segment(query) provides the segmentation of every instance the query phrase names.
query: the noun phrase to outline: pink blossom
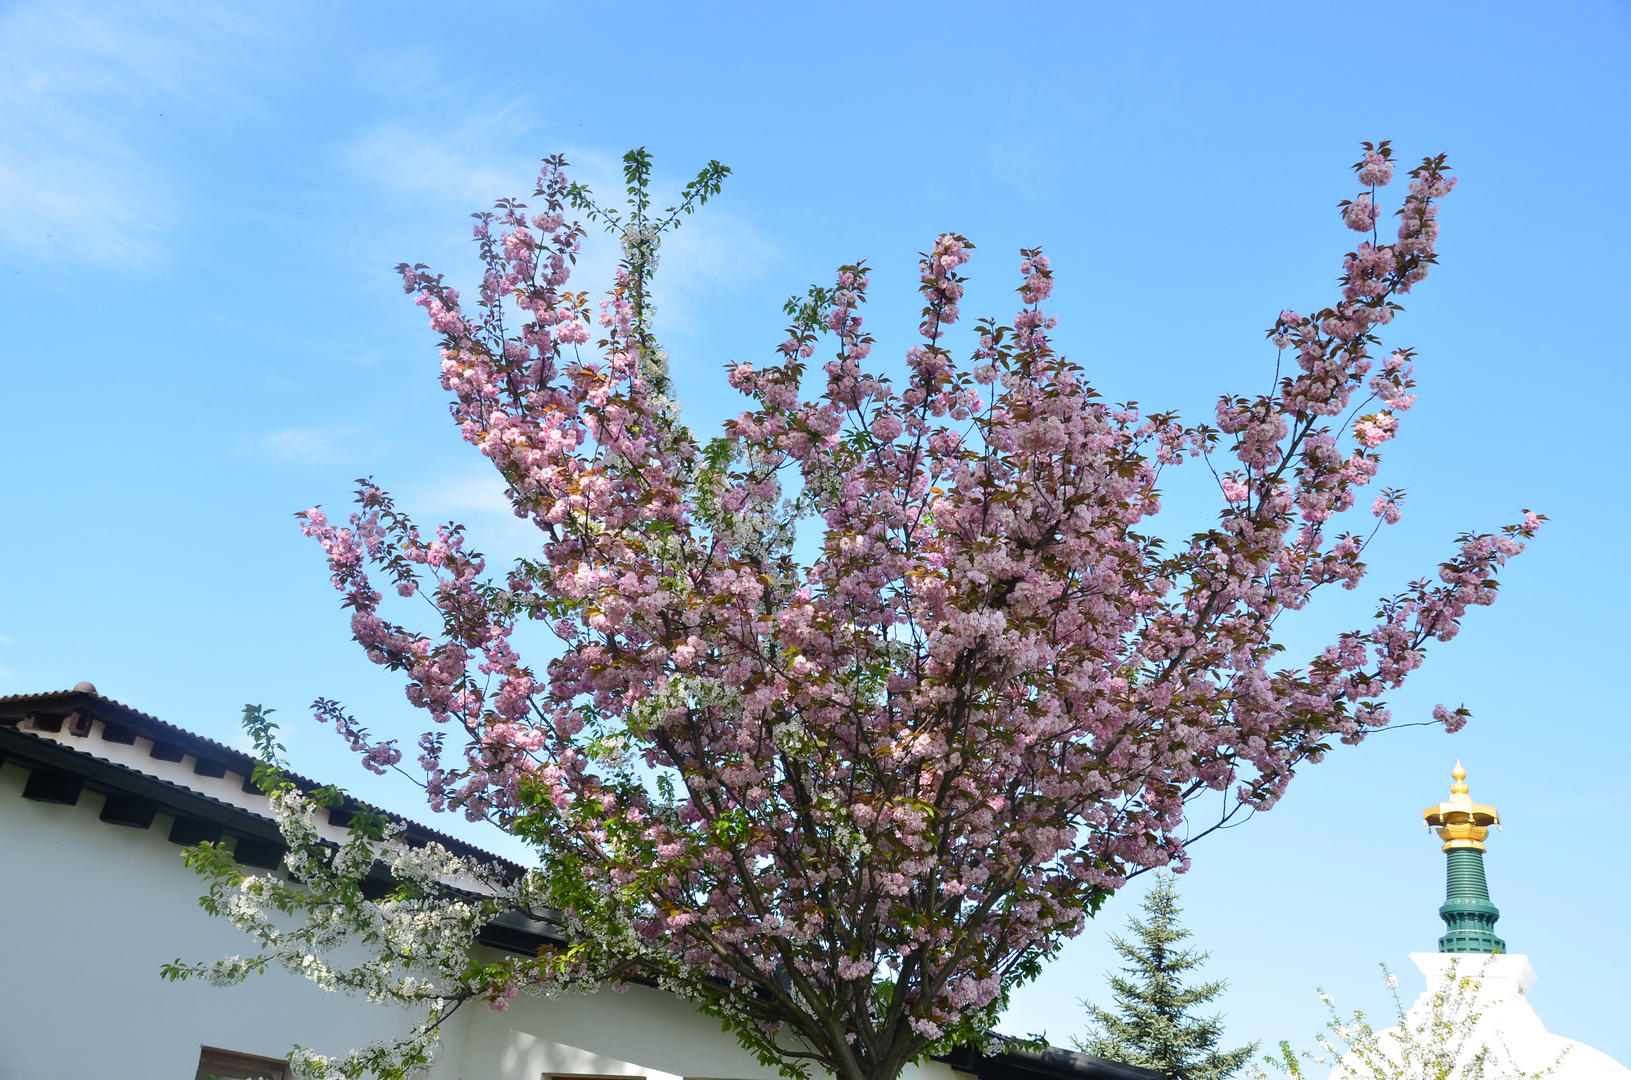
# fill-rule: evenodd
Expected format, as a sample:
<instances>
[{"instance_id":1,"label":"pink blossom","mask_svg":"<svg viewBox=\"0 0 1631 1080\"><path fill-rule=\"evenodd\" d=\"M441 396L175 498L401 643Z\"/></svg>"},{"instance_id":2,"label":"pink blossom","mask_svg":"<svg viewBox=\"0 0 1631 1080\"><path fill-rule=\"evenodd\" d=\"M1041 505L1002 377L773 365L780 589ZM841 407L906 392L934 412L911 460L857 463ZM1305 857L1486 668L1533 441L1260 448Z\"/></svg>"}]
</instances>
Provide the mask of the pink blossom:
<instances>
[{"instance_id":1,"label":"pink blossom","mask_svg":"<svg viewBox=\"0 0 1631 1080\"><path fill-rule=\"evenodd\" d=\"M1384 520L1387 525L1396 524L1402 517L1402 497L1385 494L1376 499L1372 504L1371 511L1373 515Z\"/></svg>"},{"instance_id":2,"label":"pink blossom","mask_svg":"<svg viewBox=\"0 0 1631 1080\"><path fill-rule=\"evenodd\" d=\"M1361 417L1357 420L1354 427L1355 435L1366 448L1373 448L1393 438L1397 428L1397 420L1389 412L1382 411Z\"/></svg>"},{"instance_id":3,"label":"pink blossom","mask_svg":"<svg viewBox=\"0 0 1631 1080\"><path fill-rule=\"evenodd\" d=\"M1446 731L1452 734L1462 729L1471 718L1471 714L1462 706L1452 711L1442 704L1438 704L1433 708L1432 713L1434 720L1442 724Z\"/></svg>"},{"instance_id":4,"label":"pink blossom","mask_svg":"<svg viewBox=\"0 0 1631 1080\"><path fill-rule=\"evenodd\" d=\"M836 970L839 978L848 981L867 977L871 973L875 966L871 960L860 960L849 957L844 957L839 960Z\"/></svg>"},{"instance_id":5,"label":"pink blossom","mask_svg":"<svg viewBox=\"0 0 1631 1080\"><path fill-rule=\"evenodd\" d=\"M1403 492L1363 499L1415 394L1410 350L1372 356L1399 303L1437 261L1438 203L1454 186L1442 157L1413 169L1394 243L1372 234L1342 259L1335 293L1273 320L1280 378L1260 391L1222 396L1205 424L1159 408L1106 401L1054 340L1053 269L1039 248L1019 252L1018 310L954 336L974 245L956 233L938 235L918 262L919 335L903 357L876 363L864 314L873 271L857 261L801 302L757 362L731 364L725 379L745 399L717 439L700 439L678 420L675 382L648 318L659 232L629 236L588 345L593 304L568 288L583 230L566 218L582 196L552 158L528 212L507 204L477 220L484 271L481 295L467 303L423 266L402 271L440 342L437 370L458 432L497 469L514 512L538 530L526 560L493 570L457 527L422 532L382 489L364 482L347 526L308 509L301 529L319 545L364 654L402 677L409 702L435 726L418 741L430 804L500 825L538 847L544 865L572 867L573 892L532 897L588 930L572 959L618 983L648 976L739 1002L749 1041L790 1025L832 1063L852 1052L840 1032L868 1031L886 973L906 1061L1001 998L1015 957L1052 951L1104 896L1151 867L1187 866L1207 793L1230 792L1227 815L1268 808L1337 741L1353 745L1391 719L1386 699L1496 593L1502 570L1544 522L1534 513L1497 532L1465 534L1437 570L1383 597L1371 618L1301 656L1283 651L1281 614L1366 580L1363 506L1388 525L1400 521ZM1215 522L1162 546L1163 472L1196 460L1221 487ZM371 769L396 766L401 756L335 708L321 711ZM1391 179L1391 151L1379 143L1357 167L1367 189ZM1368 190L1342 209L1352 229L1373 233L1380 212ZM520 958L505 978L538 986L542 958ZM528 665L529 623L543 623L555 642ZM837 1022L812 1022L797 1001L830 1004ZM411 595L435 605L423 629L412 623ZM1438 707L1433 716L1453 731L1467 714Z\"/></svg>"},{"instance_id":6,"label":"pink blossom","mask_svg":"<svg viewBox=\"0 0 1631 1080\"><path fill-rule=\"evenodd\" d=\"M901 419L897 416L890 414L881 414L873 422L870 429L875 438L882 442L891 442L901 434L903 427Z\"/></svg>"},{"instance_id":7,"label":"pink blossom","mask_svg":"<svg viewBox=\"0 0 1631 1080\"><path fill-rule=\"evenodd\" d=\"M1358 172L1358 178L1361 184L1374 187L1387 185L1391 181L1393 174L1393 164L1378 151L1366 151Z\"/></svg>"},{"instance_id":8,"label":"pink blossom","mask_svg":"<svg viewBox=\"0 0 1631 1080\"><path fill-rule=\"evenodd\" d=\"M1343 217L1345 222L1350 229L1361 232L1370 232L1375 225L1379 215L1379 210L1372 202L1368 194L1362 194L1352 201L1344 204Z\"/></svg>"}]
</instances>

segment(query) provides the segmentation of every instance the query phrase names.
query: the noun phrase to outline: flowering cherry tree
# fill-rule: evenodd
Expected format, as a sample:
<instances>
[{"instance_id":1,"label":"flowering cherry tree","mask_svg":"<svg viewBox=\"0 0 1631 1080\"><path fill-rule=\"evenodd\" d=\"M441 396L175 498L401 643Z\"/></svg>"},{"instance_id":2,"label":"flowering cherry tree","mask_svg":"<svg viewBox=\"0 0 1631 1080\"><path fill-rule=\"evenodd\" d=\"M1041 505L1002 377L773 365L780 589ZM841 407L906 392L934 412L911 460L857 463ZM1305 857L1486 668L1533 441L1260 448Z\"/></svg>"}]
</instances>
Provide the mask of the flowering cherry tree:
<instances>
[{"instance_id":1,"label":"flowering cherry tree","mask_svg":"<svg viewBox=\"0 0 1631 1080\"><path fill-rule=\"evenodd\" d=\"M872 272L859 262L787 305L791 328L765 364L734 364L726 376L749 406L707 442L682 426L649 295L662 235L717 192L727 170L713 162L667 211L653 206L644 151L624 159L631 203L621 212L597 203L556 157L544 163L532 208L507 199L475 224L485 272L474 304L422 265L398 269L440 339L441 379L461 434L501 472L513 510L538 528L537 553L494 575L457 525L423 532L370 480L347 527L311 508L302 527L322 547L367 657L405 676L408 699L429 716L417 753L431 807L494 823L537 849L524 906L572 943L545 957L483 967L480 988L446 986L449 1000L640 976L700 1002L763 1059L795 1075L812 1065L847 1080L891 1080L913 1059L988 1032L1007 997L1131 874L1190 861L1189 843L1222 821L1189 823L1185 808L1206 792L1231 792L1228 812L1271 808L1301 766L1390 722L1385 700L1474 607L1495 600L1498 571L1541 524L1534 513L1494 534L1465 534L1439 572L1383 599L1374 618L1298 664L1281 655L1274 622L1326 586L1357 587L1376 530L1399 519L1403 493L1381 487L1364 526L1337 527L1379 475L1379 452L1415 399L1411 349L1380 350L1379 335L1435 262L1438 202L1455 186L1442 155L1411 169L1392 242L1382 243L1379 194L1396 172L1391 147L1367 144L1342 219L1359 234L1330 307L1278 313L1269 332L1281 370L1272 394L1222 397L1210 424L1106 402L1054 344L1053 269L1040 248L1020 251L1017 313L976 323L965 354L953 344L973 243L942 234L921 260L919 339L898 365L878 364L863 318ZM1215 526L1175 544L1154 532L1163 470L1190 462L1217 477ZM584 231L574 211L620 237L624 256L599 307L568 285ZM375 772L402 765L397 740L376 742L334 702L317 705ZM545 623L560 645L525 660L511 641L525 622ZM391 593L430 601L426 626L399 620ZM1434 715L1453 731L1468 714L1440 707Z\"/></svg>"}]
</instances>

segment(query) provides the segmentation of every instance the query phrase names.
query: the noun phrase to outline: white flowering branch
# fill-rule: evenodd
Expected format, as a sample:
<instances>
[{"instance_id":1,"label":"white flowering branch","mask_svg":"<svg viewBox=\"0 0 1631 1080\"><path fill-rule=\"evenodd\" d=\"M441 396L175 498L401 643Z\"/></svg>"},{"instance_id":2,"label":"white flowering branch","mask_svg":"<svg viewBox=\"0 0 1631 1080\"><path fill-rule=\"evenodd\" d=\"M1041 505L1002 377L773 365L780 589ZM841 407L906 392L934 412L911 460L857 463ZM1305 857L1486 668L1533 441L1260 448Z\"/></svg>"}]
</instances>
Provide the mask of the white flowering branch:
<instances>
[{"instance_id":1,"label":"white flowering branch","mask_svg":"<svg viewBox=\"0 0 1631 1080\"><path fill-rule=\"evenodd\" d=\"M417 848L402 840L403 825L372 813L357 814L344 844L324 840L315 823L315 812L342 797L334 788L302 793L283 770L271 725L260 710L246 711L246 725L261 745L262 761L254 778L269 794L272 811L287 849L283 873L248 874L223 845L205 842L185 851L185 862L210 883L199 904L254 939L258 952L205 963L172 962L161 973L172 981L197 978L217 986L235 985L274 966L304 977L324 989L365 997L370 1002L426 1011L405 1035L331 1057L297 1046L289 1058L295 1074L315 1080L357 1080L365 1076L403 1080L431 1063L443 1024L466 1002L483 1001L501 1010L520 992L554 994L596 987L611 973L597 969L591 958L607 952L594 941L541 948L535 957L478 950L480 932L501 914L518 913L568 934L571 928L553 911L551 877L532 871L509 882L500 868L453 854L436 842ZM390 892L371 900L364 885L387 873ZM341 962L336 955L347 946L360 946L361 962Z\"/></svg>"},{"instance_id":2,"label":"white flowering branch","mask_svg":"<svg viewBox=\"0 0 1631 1080\"><path fill-rule=\"evenodd\" d=\"M1543 1080L1558 1070L1563 1054L1541 1069L1530 1071L1519 1069L1499 1025L1484 1025L1480 994L1486 977L1487 963L1475 970L1463 970L1456 959L1424 998L1425 1007L1407 1012L1397 994L1397 979L1384 968L1384 981L1393 999L1397 1025L1381 1031L1373 1029L1363 1011L1347 1016L1339 1014L1331 995L1321 990L1318 995L1330 1014L1325 1031L1316 1037L1318 1053L1294 1051L1288 1041L1279 1042L1279 1054L1264 1057L1264 1066L1250 1073L1251 1080L1271 1080L1272 1075L1288 1080L1307 1080L1313 1068L1331 1067L1330 1080Z\"/></svg>"}]
</instances>

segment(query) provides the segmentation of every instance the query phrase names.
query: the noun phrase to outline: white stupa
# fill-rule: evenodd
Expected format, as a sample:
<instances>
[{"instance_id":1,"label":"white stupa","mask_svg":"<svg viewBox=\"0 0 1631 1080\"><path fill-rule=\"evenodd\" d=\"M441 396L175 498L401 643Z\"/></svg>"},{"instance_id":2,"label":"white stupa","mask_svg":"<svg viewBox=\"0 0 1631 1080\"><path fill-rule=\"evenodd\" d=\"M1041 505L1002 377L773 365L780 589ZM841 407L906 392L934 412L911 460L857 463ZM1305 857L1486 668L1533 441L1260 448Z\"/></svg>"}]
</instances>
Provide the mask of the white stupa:
<instances>
[{"instance_id":1,"label":"white stupa","mask_svg":"<svg viewBox=\"0 0 1631 1080\"><path fill-rule=\"evenodd\" d=\"M1464 768L1457 762L1449 800L1424 810L1424 822L1437 830L1448 858L1447 897L1439 912L1447 925L1437 953L1412 953L1411 959L1426 977L1427 987L1408 1012L1404 1023L1379 1034L1380 1058L1350 1051L1332 1075L1332 1080L1375 1080L1380 1075L1415 1077L1421 1066L1407 1064L1399 1058L1439 1054L1441 1066L1456 1065L1450 1076L1456 1080L1515 1080L1631 1080L1631 1070L1600 1051L1547 1030L1525 996L1537 978L1527 956L1509 953L1493 929L1500 913L1490 900L1482 859L1489 826L1500 824L1496 809L1471 802ZM1484 1053L1481 1071L1474 1059Z\"/></svg>"}]
</instances>

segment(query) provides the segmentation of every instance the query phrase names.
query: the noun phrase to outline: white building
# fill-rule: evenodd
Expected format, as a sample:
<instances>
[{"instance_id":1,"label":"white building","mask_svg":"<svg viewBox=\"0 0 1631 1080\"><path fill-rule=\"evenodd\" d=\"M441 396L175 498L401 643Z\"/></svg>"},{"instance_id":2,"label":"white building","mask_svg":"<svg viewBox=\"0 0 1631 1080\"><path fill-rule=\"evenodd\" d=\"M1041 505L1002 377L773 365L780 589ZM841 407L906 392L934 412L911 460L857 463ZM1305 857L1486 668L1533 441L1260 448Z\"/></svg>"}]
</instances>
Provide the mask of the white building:
<instances>
[{"instance_id":1,"label":"white building","mask_svg":"<svg viewBox=\"0 0 1631 1080\"><path fill-rule=\"evenodd\" d=\"M165 962L211 960L244 952L247 942L231 926L199 909L202 882L180 859L180 845L224 839L244 865L275 869L283 849L263 796L248 782L252 757L112 701L83 683L73 691L0 698L0 983L0 1080L187 1080L194 1077L281 1077L282 1059L295 1044L334 1054L407 1029L408 1014L324 990L277 970L230 989L161 980ZM650 1080L772 1080L776 1078L691 1005L660 990L635 985L626 992L554 999L520 998L505 1013L467 1006L450 1020L432 1077L441 1080L533 1080L640 1077ZM1159 1074L1062 1050L991 1057L968 1051L909 1069L907 1080L1158 1080ZM481 938L487 947L533 952L540 940L524 927L494 925ZM436 840L457 853L493 857L411 822L408 842ZM326 828L334 840L344 839L345 811L335 811Z\"/></svg>"}]
</instances>

